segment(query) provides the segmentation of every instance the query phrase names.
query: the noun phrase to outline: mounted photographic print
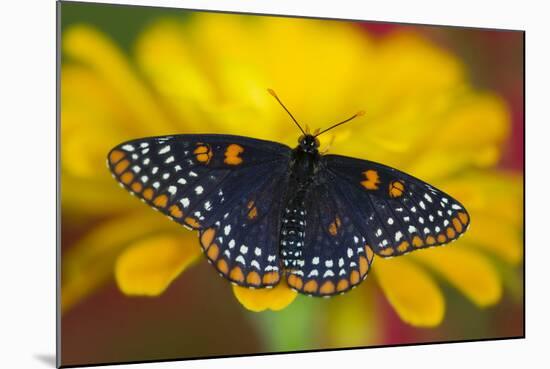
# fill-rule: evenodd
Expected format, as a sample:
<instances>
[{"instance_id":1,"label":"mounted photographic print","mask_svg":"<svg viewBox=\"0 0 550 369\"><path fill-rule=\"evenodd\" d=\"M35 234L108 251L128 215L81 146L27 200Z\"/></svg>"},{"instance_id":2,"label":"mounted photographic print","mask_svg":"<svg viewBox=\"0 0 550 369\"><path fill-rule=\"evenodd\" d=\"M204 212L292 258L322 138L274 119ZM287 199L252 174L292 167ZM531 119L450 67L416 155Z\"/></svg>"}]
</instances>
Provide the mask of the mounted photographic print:
<instances>
[{"instance_id":1,"label":"mounted photographic print","mask_svg":"<svg viewBox=\"0 0 550 369\"><path fill-rule=\"evenodd\" d=\"M524 31L515 31L309 18L60 1L58 5L59 41L59 181L60 193L58 264L58 366L73 366L220 357L524 337L524 79Z\"/></svg>"}]
</instances>

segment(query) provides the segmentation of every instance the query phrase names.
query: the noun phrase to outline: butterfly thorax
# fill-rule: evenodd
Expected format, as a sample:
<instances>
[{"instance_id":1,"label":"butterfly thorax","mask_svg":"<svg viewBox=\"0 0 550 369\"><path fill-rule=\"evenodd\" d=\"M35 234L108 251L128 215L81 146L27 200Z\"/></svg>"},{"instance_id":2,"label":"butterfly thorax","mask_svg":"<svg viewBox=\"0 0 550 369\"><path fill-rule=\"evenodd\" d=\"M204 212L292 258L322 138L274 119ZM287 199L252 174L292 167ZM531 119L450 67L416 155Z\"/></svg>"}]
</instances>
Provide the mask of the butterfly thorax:
<instances>
[{"instance_id":1,"label":"butterfly thorax","mask_svg":"<svg viewBox=\"0 0 550 369\"><path fill-rule=\"evenodd\" d=\"M300 145L293 150L290 165L290 171L289 190L286 197L282 220L280 235L280 244L281 256L285 269L298 269L304 265L302 251L305 240L307 211L304 202L314 180L315 174L318 169L320 155L317 149L318 145L318 141L312 136L305 136L300 139ZM315 141L310 141L312 137Z\"/></svg>"}]
</instances>

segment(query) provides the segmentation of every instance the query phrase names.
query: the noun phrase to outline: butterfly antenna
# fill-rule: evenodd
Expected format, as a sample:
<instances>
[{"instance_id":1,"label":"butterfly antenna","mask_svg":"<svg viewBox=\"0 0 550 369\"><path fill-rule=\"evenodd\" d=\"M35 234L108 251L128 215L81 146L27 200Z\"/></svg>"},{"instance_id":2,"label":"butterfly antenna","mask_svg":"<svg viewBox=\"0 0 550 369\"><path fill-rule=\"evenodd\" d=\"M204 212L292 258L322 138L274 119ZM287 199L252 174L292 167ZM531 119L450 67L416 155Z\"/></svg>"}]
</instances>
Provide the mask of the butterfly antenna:
<instances>
[{"instance_id":1,"label":"butterfly antenna","mask_svg":"<svg viewBox=\"0 0 550 369\"><path fill-rule=\"evenodd\" d=\"M306 135L306 133L299 124L294 117L281 101L273 89L268 89L267 90L279 103L289 115L295 123L299 128L304 135Z\"/></svg>"},{"instance_id":2,"label":"butterfly antenna","mask_svg":"<svg viewBox=\"0 0 550 369\"><path fill-rule=\"evenodd\" d=\"M334 128L352 120L357 117L364 115L365 113L364 111L360 111L358 112L349 118L343 121L333 125L326 129L314 135L314 137L317 137L322 134Z\"/></svg>"}]
</instances>

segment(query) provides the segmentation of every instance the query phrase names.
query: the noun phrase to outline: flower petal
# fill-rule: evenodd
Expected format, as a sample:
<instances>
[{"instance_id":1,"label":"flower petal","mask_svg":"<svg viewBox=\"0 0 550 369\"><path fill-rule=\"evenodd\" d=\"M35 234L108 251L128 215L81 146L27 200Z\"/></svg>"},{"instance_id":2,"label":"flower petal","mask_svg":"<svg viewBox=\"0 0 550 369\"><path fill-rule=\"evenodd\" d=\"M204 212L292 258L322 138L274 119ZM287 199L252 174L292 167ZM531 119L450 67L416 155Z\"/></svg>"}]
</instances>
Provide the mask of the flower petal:
<instances>
[{"instance_id":1,"label":"flower petal","mask_svg":"<svg viewBox=\"0 0 550 369\"><path fill-rule=\"evenodd\" d=\"M443 318L445 310L445 302L439 288L432 278L420 267L403 258L397 258L387 259L377 258L376 265L373 269L378 282L389 302L394 308L402 320L412 325L417 326L433 327L439 325Z\"/></svg>"},{"instance_id":2,"label":"flower petal","mask_svg":"<svg viewBox=\"0 0 550 369\"><path fill-rule=\"evenodd\" d=\"M120 290L127 295L134 295L155 296L160 295L177 276L192 262L201 254L199 246L182 244L180 237L161 235L140 240L129 245L126 249L117 259L115 266L115 277Z\"/></svg>"},{"instance_id":3,"label":"flower petal","mask_svg":"<svg viewBox=\"0 0 550 369\"><path fill-rule=\"evenodd\" d=\"M164 131L170 134L174 128L167 120L155 102L155 98L134 72L133 68L121 50L105 35L92 27L84 25L75 25L64 32L63 49L66 54L91 68L112 90L116 93L120 100L133 116L135 126L145 130L149 130L154 127L157 133Z\"/></svg>"},{"instance_id":4,"label":"flower petal","mask_svg":"<svg viewBox=\"0 0 550 369\"><path fill-rule=\"evenodd\" d=\"M479 216L473 212L470 214L472 219L470 228L464 237L463 241L492 252L502 258L507 262L516 265L520 263L523 257L522 242L520 229L507 222L500 219L480 214Z\"/></svg>"},{"instance_id":5,"label":"flower petal","mask_svg":"<svg viewBox=\"0 0 550 369\"><path fill-rule=\"evenodd\" d=\"M260 312L269 309L275 311L281 310L288 306L297 296L298 293L289 288L285 281L283 280L276 286L272 288L254 289L245 288L237 285L233 285L233 291L238 301L249 310L256 312Z\"/></svg>"},{"instance_id":6,"label":"flower petal","mask_svg":"<svg viewBox=\"0 0 550 369\"><path fill-rule=\"evenodd\" d=\"M140 239L164 233L174 233L180 235L180 242L199 249L196 235L192 232L182 231L180 225L169 221L160 214L145 208L142 211L128 214L99 223L87 234L73 244L68 249L63 251L62 270L61 306L63 311L66 311L94 291L112 276L115 259L126 246ZM64 221L64 227L68 221Z\"/></svg>"},{"instance_id":7,"label":"flower petal","mask_svg":"<svg viewBox=\"0 0 550 369\"><path fill-rule=\"evenodd\" d=\"M502 295L502 286L500 278L495 267L480 253L466 247L458 246L441 248L434 248L418 253L413 254L415 259L423 263L436 271L462 292L473 302L480 307L485 307L496 304L500 299Z\"/></svg>"}]
</instances>

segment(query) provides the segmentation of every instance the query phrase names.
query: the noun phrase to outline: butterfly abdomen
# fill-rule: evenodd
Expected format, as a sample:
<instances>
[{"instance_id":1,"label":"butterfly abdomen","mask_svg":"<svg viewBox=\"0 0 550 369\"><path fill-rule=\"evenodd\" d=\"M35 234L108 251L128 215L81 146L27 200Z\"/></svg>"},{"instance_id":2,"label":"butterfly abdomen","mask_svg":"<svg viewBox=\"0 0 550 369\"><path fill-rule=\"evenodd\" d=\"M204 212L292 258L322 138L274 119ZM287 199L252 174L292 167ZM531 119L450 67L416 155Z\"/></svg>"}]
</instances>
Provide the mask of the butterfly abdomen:
<instances>
[{"instance_id":1,"label":"butterfly abdomen","mask_svg":"<svg viewBox=\"0 0 550 369\"><path fill-rule=\"evenodd\" d=\"M282 217L280 236L280 250L283 264L286 269L299 269L304 266L303 251L305 239L307 212L304 201L311 186L318 161L318 153L307 153L298 148L293 151L293 159L291 163L291 173L289 190L287 196L286 205L283 212Z\"/></svg>"},{"instance_id":2,"label":"butterfly abdomen","mask_svg":"<svg viewBox=\"0 0 550 369\"><path fill-rule=\"evenodd\" d=\"M302 251L304 246L306 222L306 211L304 205L305 189L300 189L290 199L287 203L283 212L280 236L280 242L281 258L286 269L298 268L303 266L303 260Z\"/></svg>"}]
</instances>

